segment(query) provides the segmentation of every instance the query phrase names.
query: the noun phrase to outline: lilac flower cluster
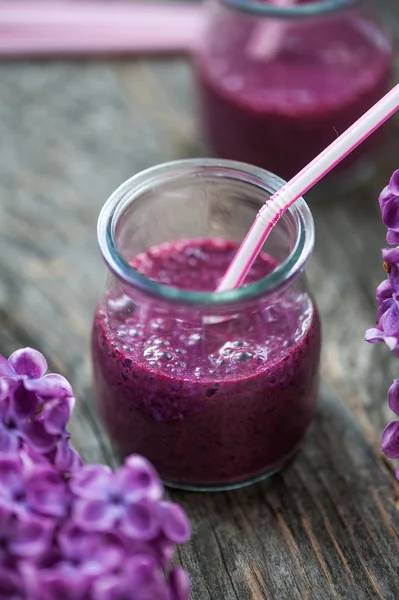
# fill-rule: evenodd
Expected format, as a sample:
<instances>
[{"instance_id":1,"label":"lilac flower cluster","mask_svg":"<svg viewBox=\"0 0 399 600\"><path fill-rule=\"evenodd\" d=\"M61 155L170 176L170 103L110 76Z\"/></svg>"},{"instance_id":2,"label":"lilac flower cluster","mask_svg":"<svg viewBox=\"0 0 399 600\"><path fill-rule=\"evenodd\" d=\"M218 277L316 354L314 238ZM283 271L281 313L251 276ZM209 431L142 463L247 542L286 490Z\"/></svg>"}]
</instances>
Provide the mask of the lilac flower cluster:
<instances>
[{"instance_id":1,"label":"lilac flower cluster","mask_svg":"<svg viewBox=\"0 0 399 600\"><path fill-rule=\"evenodd\" d=\"M365 339L370 343L384 342L393 353L399 358L399 246L383 249L382 253L385 269L388 275L387 279L383 281L377 289L376 297L378 304L376 327L368 330L365 335ZM382 192L379 199L382 215L382 219L388 230L386 239L388 244L392 245L399 244L399 169L393 175L388 186ZM382 435L382 451L390 458L399 458L399 421L393 421L387 425ZM388 392L388 403L391 410L399 417L399 380L395 380ZM399 470L395 473L399 480Z\"/></svg>"},{"instance_id":2,"label":"lilac flower cluster","mask_svg":"<svg viewBox=\"0 0 399 600\"><path fill-rule=\"evenodd\" d=\"M35 350L27 348L13 353L8 360L0 356L0 598L6 600L188 600L190 593L189 578L182 568L168 568L177 544L187 542L191 534L189 522L181 507L163 499L163 487L158 475L150 463L140 456L131 455L115 473L103 465L84 465L77 454L70 446L66 427L74 405L73 391L69 383L60 375L46 374L47 364L43 356Z\"/></svg>"}]
</instances>

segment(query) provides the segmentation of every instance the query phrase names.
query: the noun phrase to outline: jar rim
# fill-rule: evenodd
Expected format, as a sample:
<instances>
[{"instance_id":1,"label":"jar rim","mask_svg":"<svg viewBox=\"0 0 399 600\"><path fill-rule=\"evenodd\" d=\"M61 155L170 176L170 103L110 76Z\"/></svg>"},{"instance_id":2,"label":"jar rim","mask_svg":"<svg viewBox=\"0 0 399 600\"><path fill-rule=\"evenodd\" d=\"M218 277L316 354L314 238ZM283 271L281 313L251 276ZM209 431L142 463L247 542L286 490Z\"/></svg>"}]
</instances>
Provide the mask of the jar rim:
<instances>
[{"instance_id":1,"label":"jar rim","mask_svg":"<svg viewBox=\"0 0 399 600\"><path fill-rule=\"evenodd\" d=\"M219 0L230 8L260 16L279 18L293 18L318 16L324 14L341 10L359 4L362 0L323 0L309 1L291 6L281 6L270 4L260 4L258 0Z\"/></svg>"},{"instance_id":2,"label":"jar rim","mask_svg":"<svg viewBox=\"0 0 399 600\"><path fill-rule=\"evenodd\" d=\"M238 289L219 292L201 292L186 290L158 283L141 274L129 264L119 251L115 237L116 225L125 207L135 201L126 196L134 191L138 194L146 189L152 184L158 183L168 177L191 174L196 175L203 174L204 170L215 176L245 181L265 191L269 197L285 184L284 180L265 170L245 163L227 160L207 159L186 159L157 165L141 172L121 184L105 203L98 218L97 231L98 241L102 255L111 272L124 282L161 299L186 304L218 307L252 299L261 295L275 290L304 270L313 250L315 237L313 216L307 204L303 198L298 199L288 210L296 225L297 235L294 246L290 253L276 269L261 280Z\"/></svg>"}]
</instances>

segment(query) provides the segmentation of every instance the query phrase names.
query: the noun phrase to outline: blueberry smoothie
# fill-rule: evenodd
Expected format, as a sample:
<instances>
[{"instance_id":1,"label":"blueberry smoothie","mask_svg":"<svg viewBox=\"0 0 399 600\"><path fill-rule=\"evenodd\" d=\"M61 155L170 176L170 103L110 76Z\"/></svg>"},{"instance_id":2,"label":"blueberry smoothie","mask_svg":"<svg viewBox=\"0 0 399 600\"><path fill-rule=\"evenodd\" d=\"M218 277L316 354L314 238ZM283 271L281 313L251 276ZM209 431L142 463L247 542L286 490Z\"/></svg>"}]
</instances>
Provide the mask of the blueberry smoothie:
<instances>
[{"instance_id":1,"label":"blueberry smoothie","mask_svg":"<svg viewBox=\"0 0 399 600\"><path fill-rule=\"evenodd\" d=\"M206 133L217 156L246 162L266 168L288 180L307 164L382 97L388 88L392 61L392 50L389 38L373 20L359 11L348 13L344 10L342 16L327 16L317 19L285 19L280 21L285 32L280 46L271 57L251 56L251 39L260 33L255 22L240 15L216 22L209 32L196 61L201 113ZM344 170L364 155L369 154L385 132L381 131L372 136L337 168Z\"/></svg>"},{"instance_id":2,"label":"blueberry smoothie","mask_svg":"<svg viewBox=\"0 0 399 600\"><path fill-rule=\"evenodd\" d=\"M182 310L173 305L150 300L143 305L117 290L108 290L106 299L99 305L95 316L92 340L95 390L100 413L113 440L123 454L138 452L151 460L165 481L188 486L222 486L253 479L276 470L295 452L313 418L317 394L320 345L320 326L316 308L308 294L290 288L272 300L262 299L221 321L209 322L193 306ZM239 246L231 241L212 239L193 239L161 244L138 256L132 264L139 272L160 283L186 290L213 291ZM262 253L256 261L245 283L251 283L264 277L276 268L276 260Z\"/></svg>"}]
</instances>

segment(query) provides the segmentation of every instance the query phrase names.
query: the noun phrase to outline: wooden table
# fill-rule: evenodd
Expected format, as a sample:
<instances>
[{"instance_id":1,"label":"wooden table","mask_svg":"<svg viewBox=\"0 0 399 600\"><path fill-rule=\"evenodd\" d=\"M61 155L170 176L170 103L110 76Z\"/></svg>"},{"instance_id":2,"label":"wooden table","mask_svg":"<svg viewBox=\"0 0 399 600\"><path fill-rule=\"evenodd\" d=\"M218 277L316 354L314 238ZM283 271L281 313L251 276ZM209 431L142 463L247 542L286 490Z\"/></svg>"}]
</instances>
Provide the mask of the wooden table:
<instances>
[{"instance_id":1,"label":"wooden table","mask_svg":"<svg viewBox=\"0 0 399 600\"><path fill-rule=\"evenodd\" d=\"M296 459L282 473L261 484L243 490L207 495L173 492L172 497L184 505L196 530L191 543L179 551L179 560L191 573L193 584L192 600L376 599L391 600L399 598L399 498L393 463L386 460L379 450L381 430L391 418L385 395L399 365L384 347L367 345L363 340L364 331L375 323L375 286L384 278L380 250L385 241L376 197L395 168L399 168L399 134L397 121L395 132L381 154L381 167L371 182L359 190L313 206L317 230L317 247L308 273L321 310L324 328L323 382L316 422ZM90 381L89 333L94 306L105 275L95 236L97 214L107 197L125 178L155 163L205 154L196 128L190 67L184 60L4 63L0 67L0 129L2 149L0 167L0 353L7 355L20 346L35 346L49 358L51 369L61 372L72 381L79 399L72 425L73 442L87 461L117 462L94 409ZM385 0L384 5L399 33L398 0Z\"/></svg>"}]
</instances>

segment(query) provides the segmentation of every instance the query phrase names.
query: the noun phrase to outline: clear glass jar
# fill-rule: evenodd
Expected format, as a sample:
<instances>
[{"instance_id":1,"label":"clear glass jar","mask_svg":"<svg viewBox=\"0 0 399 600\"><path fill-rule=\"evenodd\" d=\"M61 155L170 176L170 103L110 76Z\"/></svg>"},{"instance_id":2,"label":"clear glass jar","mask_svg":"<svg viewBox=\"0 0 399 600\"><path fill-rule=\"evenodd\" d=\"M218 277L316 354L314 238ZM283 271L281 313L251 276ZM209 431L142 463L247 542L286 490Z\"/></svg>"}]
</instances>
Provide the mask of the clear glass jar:
<instances>
[{"instance_id":1,"label":"clear glass jar","mask_svg":"<svg viewBox=\"0 0 399 600\"><path fill-rule=\"evenodd\" d=\"M95 392L100 414L115 444L123 454L140 453L152 461L166 484L187 489L225 489L248 484L278 471L296 451L313 419L317 395L320 346L320 320L303 272L314 245L314 222L308 206L302 198L277 223L243 287L234 291L212 293L262 205L284 182L270 173L238 162L207 160L188 160L154 167L125 182L105 204L98 222L98 241L109 271L107 283L95 313L92 343Z\"/></svg>"},{"instance_id":2,"label":"clear glass jar","mask_svg":"<svg viewBox=\"0 0 399 600\"><path fill-rule=\"evenodd\" d=\"M297 1L295 5L278 6L254 0L207 0L205 28L198 49L195 62L203 127L214 151L219 157L243 161L265 167L287 180L295 175L384 95L388 88L393 58L391 37L364 9L360 0ZM372 136L334 170L342 173L361 158L370 155L383 136L383 129Z\"/></svg>"}]
</instances>

